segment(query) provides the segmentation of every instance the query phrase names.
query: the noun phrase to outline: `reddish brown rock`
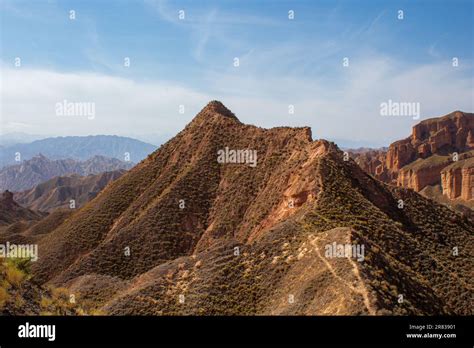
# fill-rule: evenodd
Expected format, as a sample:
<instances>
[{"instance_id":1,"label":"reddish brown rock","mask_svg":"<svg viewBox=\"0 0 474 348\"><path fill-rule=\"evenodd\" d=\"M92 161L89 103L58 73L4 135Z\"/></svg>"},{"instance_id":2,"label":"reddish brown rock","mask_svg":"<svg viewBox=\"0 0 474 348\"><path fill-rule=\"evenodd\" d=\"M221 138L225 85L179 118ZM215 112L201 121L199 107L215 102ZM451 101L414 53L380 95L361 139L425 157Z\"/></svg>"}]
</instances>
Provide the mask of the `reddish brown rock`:
<instances>
[{"instance_id":1,"label":"reddish brown rock","mask_svg":"<svg viewBox=\"0 0 474 348\"><path fill-rule=\"evenodd\" d=\"M38 221L42 219L45 215L45 214L28 209L21 206L16 202L14 200L12 192L6 190L1 194L0 199L0 227L13 224L19 222L25 222Z\"/></svg>"},{"instance_id":2,"label":"reddish brown rock","mask_svg":"<svg viewBox=\"0 0 474 348\"><path fill-rule=\"evenodd\" d=\"M410 138L405 139L391 144L387 153L386 161L386 165L388 170L396 172L405 165L411 162L416 159L415 150L410 142Z\"/></svg>"},{"instance_id":3,"label":"reddish brown rock","mask_svg":"<svg viewBox=\"0 0 474 348\"><path fill-rule=\"evenodd\" d=\"M23 206L33 210L47 212L51 212L57 209L65 209L70 210L70 200L75 200L75 208L79 208L92 199L103 189L126 172L124 169L113 171L109 171L93 175L81 176L75 174L68 176L61 176L55 177L36 186L28 190L15 193L15 200Z\"/></svg>"},{"instance_id":4,"label":"reddish brown rock","mask_svg":"<svg viewBox=\"0 0 474 348\"><path fill-rule=\"evenodd\" d=\"M441 171L441 182L443 193L446 196L451 199L455 199L460 198L467 201L474 199L474 157L458 161L445 168Z\"/></svg>"},{"instance_id":5,"label":"reddish brown rock","mask_svg":"<svg viewBox=\"0 0 474 348\"><path fill-rule=\"evenodd\" d=\"M469 130L467 138L467 143L470 148L474 148L474 138L473 131L471 130Z\"/></svg>"},{"instance_id":6,"label":"reddish brown rock","mask_svg":"<svg viewBox=\"0 0 474 348\"><path fill-rule=\"evenodd\" d=\"M398 173L397 182L397 186L399 186L412 189L418 192L422 190L424 187L438 184L440 180L440 176L441 170L451 163L451 158L448 156L443 156L435 155L427 159L420 159L402 168Z\"/></svg>"},{"instance_id":7,"label":"reddish brown rock","mask_svg":"<svg viewBox=\"0 0 474 348\"><path fill-rule=\"evenodd\" d=\"M354 153L353 157L361 168L379 180L399 186L411 188L418 192L427 186L440 184L442 170L452 163L454 153L458 153L459 159L470 157L467 153L474 148L474 114L457 111L445 116L426 120L421 122L413 127L411 136L391 144L386 152L377 150ZM465 191L470 189L466 186Z\"/></svg>"},{"instance_id":8,"label":"reddish brown rock","mask_svg":"<svg viewBox=\"0 0 474 348\"><path fill-rule=\"evenodd\" d=\"M388 170L396 172L406 165L414 161L419 158L426 158L434 154L446 155L455 152L465 152L474 149L474 143L472 133L474 129L474 114L457 111L442 117L429 119L421 122L413 127L411 136L403 140L398 141L390 145L387 155L386 164Z\"/></svg>"},{"instance_id":9,"label":"reddish brown rock","mask_svg":"<svg viewBox=\"0 0 474 348\"><path fill-rule=\"evenodd\" d=\"M387 171L385 163L386 163L386 148L378 150L371 149L359 150L351 150L349 151L351 155L354 159L357 164L366 172L372 175L379 180L384 181L389 181L392 179L389 172Z\"/></svg>"},{"instance_id":10,"label":"reddish brown rock","mask_svg":"<svg viewBox=\"0 0 474 348\"><path fill-rule=\"evenodd\" d=\"M366 174L333 144L324 140L311 140L310 129L282 127L267 129L243 124L220 102L211 102L177 135L139 164L106 187L99 195L61 223L50 229L37 243L42 255L32 267L35 282L68 287L104 314L121 315L355 315L363 314L426 315L471 315L473 308L464 301L471 269L467 255L473 254L474 237L471 233L474 224L463 220L451 210L426 199L413 191L383 185ZM362 263L346 257L328 258L327 248L331 243L367 246L367 256ZM253 167L244 161L220 161L218 155L221 149L249 149L258 153L258 164ZM433 264L433 250L450 250L455 244L464 252L454 259L448 252L438 254ZM394 306L394 289L406 289L407 300ZM408 201L402 213L398 206L400 199ZM372 168L383 173L382 161ZM294 296L294 304L287 300L289 294Z\"/></svg>"}]
</instances>

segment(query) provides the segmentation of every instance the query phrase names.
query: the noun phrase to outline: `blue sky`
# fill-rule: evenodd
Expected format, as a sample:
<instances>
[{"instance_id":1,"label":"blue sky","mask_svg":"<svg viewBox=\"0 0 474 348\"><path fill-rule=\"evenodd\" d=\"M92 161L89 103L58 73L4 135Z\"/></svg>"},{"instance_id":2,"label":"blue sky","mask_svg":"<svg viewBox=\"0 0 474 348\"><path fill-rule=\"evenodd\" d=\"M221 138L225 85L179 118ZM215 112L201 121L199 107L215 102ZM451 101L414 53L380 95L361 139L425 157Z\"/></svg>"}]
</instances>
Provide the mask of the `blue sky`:
<instances>
[{"instance_id":1,"label":"blue sky","mask_svg":"<svg viewBox=\"0 0 474 348\"><path fill-rule=\"evenodd\" d=\"M421 119L443 115L456 109L473 112L473 30L474 4L469 0L421 1L318 1L156 1L152 0L92 1L18 1L0 0L1 16L2 120L2 132L22 131L28 133L55 135L91 134L116 134L143 137L166 138L176 133L211 99L220 99L244 122L266 127L311 125L314 137L378 146L409 135L411 125L420 121L409 118L382 118L379 113L380 103L389 99L421 103ZM96 102L97 114L96 119L58 119L54 112L54 103L65 99ZM459 67L452 67L452 57L459 58ZM14 67L15 57L21 57L21 67ZM349 57L349 67L342 67L343 57ZM186 106L184 115L177 112L179 104ZM69 10L75 10L76 20L69 19ZM289 9L295 12L294 20L287 19ZM130 57L130 67L124 67L124 57ZM186 11L184 20L178 18L180 9ZM235 56L241 61L238 67L232 66ZM294 105L295 114L288 114L289 104ZM397 19L399 9L403 11L404 19Z\"/></svg>"}]
</instances>

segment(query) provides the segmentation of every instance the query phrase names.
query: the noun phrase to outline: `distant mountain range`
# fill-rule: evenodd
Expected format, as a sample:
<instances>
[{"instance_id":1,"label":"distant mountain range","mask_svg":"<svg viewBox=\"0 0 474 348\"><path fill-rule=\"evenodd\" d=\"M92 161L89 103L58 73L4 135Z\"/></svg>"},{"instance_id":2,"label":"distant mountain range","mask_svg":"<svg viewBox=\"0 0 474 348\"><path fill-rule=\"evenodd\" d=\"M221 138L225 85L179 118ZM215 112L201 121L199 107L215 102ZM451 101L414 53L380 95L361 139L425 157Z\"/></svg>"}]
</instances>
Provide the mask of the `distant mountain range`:
<instances>
[{"instance_id":1,"label":"distant mountain range","mask_svg":"<svg viewBox=\"0 0 474 348\"><path fill-rule=\"evenodd\" d=\"M48 138L48 136L24 133L22 132L12 132L10 133L6 133L0 134L0 147L5 147L17 144L29 143L33 141Z\"/></svg>"},{"instance_id":2,"label":"distant mountain range","mask_svg":"<svg viewBox=\"0 0 474 348\"><path fill-rule=\"evenodd\" d=\"M139 162L156 149L154 145L130 138L112 135L95 135L93 136L72 136L49 138L34 141L30 143L25 143L6 146L0 149L0 168L7 165L18 164L18 153L20 156L19 161L27 160L41 153L51 159L64 159L68 158L76 160L86 160L96 155L104 156L121 160L128 160L134 163Z\"/></svg>"},{"instance_id":3,"label":"distant mountain range","mask_svg":"<svg viewBox=\"0 0 474 348\"><path fill-rule=\"evenodd\" d=\"M51 212L60 209L70 209L70 200L74 198L76 210L92 199L106 186L118 178L126 172L124 169L118 170L85 176L80 176L76 174L68 176L63 176L55 177L28 190L16 193L14 197L16 202L23 206L33 210L47 212Z\"/></svg>"},{"instance_id":4,"label":"distant mountain range","mask_svg":"<svg viewBox=\"0 0 474 348\"><path fill-rule=\"evenodd\" d=\"M29 189L54 177L75 174L83 176L91 174L96 174L108 171L113 171L121 169L128 169L132 167L133 163L121 161L115 158L110 158L102 156L95 156L85 161L78 161L71 159L52 160L42 155L39 155L29 160L25 161L20 164L6 167L0 170L0 191L8 190L13 191L21 191Z\"/></svg>"}]
</instances>

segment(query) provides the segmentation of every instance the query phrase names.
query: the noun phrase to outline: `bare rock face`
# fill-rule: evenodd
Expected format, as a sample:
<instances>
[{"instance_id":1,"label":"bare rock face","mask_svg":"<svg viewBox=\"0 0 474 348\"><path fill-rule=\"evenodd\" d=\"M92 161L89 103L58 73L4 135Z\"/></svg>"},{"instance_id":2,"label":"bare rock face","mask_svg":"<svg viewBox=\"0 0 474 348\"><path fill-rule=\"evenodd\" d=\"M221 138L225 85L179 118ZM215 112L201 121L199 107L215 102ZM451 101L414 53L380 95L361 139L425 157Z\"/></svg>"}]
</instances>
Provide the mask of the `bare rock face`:
<instances>
[{"instance_id":1,"label":"bare rock face","mask_svg":"<svg viewBox=\"0 0 474 348\"><path fill-rule=\"evenodd\" d=\"M387 170L386 161L387 153L386 149L379 149L375 150L370 150L358 153L353 156L356 163L366 172L372 175L379 180L386 182L390 182L392 179L391 173Z\"/></svg>"},{"instance_id":2,"label":"bare rock face","mask_svg":"<svg viewBox=\"0 0 474 348\"><path fill-rule=\"evenodd\" d=\"M437 156L439 161L440 162L432 164L433 161L420 159L412 163L415 165L408 165L404 167L399 171L397 179L397 186L414 189L417 192L421 191L424 187L439 184L440 178L441 170L450 163L449 156Z\"/></svg>"},{"instance_id":3,"label":"bare rock face","mask_svg":"<svg viewBox=\"0 0 474 348\"><path fill-rule=\"evenodd\" d=\"M441 182L443 194L452 199L460 198L467 201L474 199L474 158L469 158L467 159L458 161L443 169L441 173Z\"/></svg>"},{"instance_id":4,"label":"bare rock face","mask_svg":"<svg viewBox=\"0 0 474 348\"><path fill-rule=\"evenodd\" d=\"M396 142L390 145L389 149L386 156L386 165L389 171L397 171L405 165L411 162L416 158L414 149L410 141L410 138Z\"/></svg>"},{"instance_id":5,"label":"bare rock face","mask_svg":"<svg viewBox=\"0 0 474 348\"><path fill-rule=\"evenodd\" d=\"M465 168L462 169L462 183L461 198L465 200L472 200L474 197L474 165L472 161L471 161L470 165L469 165Z\"/></svg>"},{"instance_id":6,"label":"bare rock face","mask_svg":"<svg viewBox=\"0 0 474 348\"><path fill-rule=\"evenodd\" d=\"M387 153L386 165L389 170L396 172L406 165L414 161L419 158L426 158L435 154L446 155L455 152L465 152L474 149L473 137L474 125L474 114L457 111L442 117L430 119L421 122L413 127L411 136L403 140L391 144Z\"/></svg>"},{"instance_id":7,"label":"bare rock face","mask_svg":"<svg viewBox=\"0 0 474 348\"><path fill-rule=\"evenodd\" d=\"M397 141L391 144L386 152L375 150L355 154L355 160L362 169L379 180L398 186L412 189L419 192L428 186L438 185L442 184L444 194L451 199L458 198L468 200L473 198L472 192L474 185L471 180L471 167L463 167L463 160L474 155L474 114L456 111L442 117L429 119L421 122L413 127L411 136L405 139ZM455 153L460 162L455 162ZM451 170L445 170L449 165Z\"/></svg>"}]
</instances>

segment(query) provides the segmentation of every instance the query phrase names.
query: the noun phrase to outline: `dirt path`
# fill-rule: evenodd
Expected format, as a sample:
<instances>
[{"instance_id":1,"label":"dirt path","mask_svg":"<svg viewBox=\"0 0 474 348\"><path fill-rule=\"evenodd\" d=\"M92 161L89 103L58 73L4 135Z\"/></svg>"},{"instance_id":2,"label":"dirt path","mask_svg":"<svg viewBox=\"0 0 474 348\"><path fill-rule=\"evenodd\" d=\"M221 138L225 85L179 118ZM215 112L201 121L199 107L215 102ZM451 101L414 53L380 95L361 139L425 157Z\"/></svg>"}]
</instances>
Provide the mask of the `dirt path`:
<instances>
[{"instance_id":1,"label":"dirt path","mask_svg":"<svg viewBox=\"0 0 474 348\"><path fill-rule=\"evenodd\" d=\"M336 279L352 290L353 292L357 293L363 297L363 301L370 315L376 315L376 311L371 304L369 300L369 295L367 290L361 277L359 272L358 267L350 257L346 257L351 264L355 275L358 280L358 285L355 287L348 281L339 276L336 272L333 267L326 258L321 255L319 248L317 244L318 239L317 237L311 239L310 243L315 249L317 255L323 262Z\"/></svg>"}]
</instances>

